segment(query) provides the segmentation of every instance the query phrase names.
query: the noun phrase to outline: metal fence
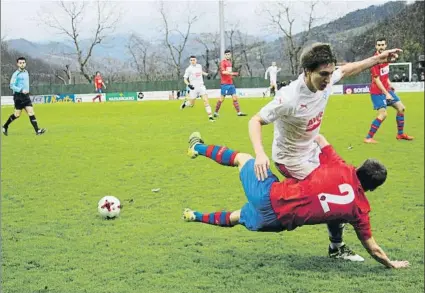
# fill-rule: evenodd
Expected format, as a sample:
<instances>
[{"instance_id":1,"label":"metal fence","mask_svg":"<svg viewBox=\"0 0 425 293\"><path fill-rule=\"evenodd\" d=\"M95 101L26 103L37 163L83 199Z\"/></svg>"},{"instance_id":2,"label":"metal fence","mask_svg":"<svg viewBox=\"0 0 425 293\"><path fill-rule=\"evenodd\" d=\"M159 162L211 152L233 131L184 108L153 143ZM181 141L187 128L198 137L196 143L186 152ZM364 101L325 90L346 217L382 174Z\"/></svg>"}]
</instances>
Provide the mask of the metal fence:
<instances>
[{"instance_id":1,"label":"metal fence","mask_svg":"<svg viewBox=\"0 0 425 293\"><path fill-rule=\"evenodd\" d=\"M171 80L169 81L160 81L121 83L117 83L107 84L107 92L116 92L163 91L182 90L186 88L182 80ZM32 85L30 88L31 94L35 95L60 94L81 94L94 92L94 84L74 84L70 85L60 84L42 84L40 85ZM234 79L235 86L238 88L265 88L269 86L269 82L261 77L241 77ZM362 72L362 73L354 77L345 78L340 84L355 84L370 83L370 76L369 72ZM220 80L216 79L217 80L205 80L205 84L208 89L220 88ZM11 90L9 89L9 85L2 84L1 89L1 95L11 95ZM284 77L280 76L278 80L285 81L297 79L295 76L288 76Z\"/></svg>"}]
</instances>

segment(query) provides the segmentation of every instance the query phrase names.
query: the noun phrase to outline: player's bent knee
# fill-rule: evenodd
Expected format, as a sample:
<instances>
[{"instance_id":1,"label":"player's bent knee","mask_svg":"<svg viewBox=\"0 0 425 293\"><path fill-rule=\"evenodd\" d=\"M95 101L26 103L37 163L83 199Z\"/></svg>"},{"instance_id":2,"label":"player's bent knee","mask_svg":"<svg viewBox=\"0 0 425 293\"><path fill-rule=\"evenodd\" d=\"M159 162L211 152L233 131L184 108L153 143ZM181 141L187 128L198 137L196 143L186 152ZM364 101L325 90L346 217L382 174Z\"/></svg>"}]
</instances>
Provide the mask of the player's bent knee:
<instances>
[{"instance_id":1,"label":"player's bent knee","mask_svg":"<svg viewBox=\"0 0 425 293\"><path fill-rule=\"evenodd\" d=\"M239 224L240 218L240 216L241 210L237 210L237 211L232 212L230 216L230 221L231 225L235 225Z\"/></svg>"},{"instance_id":2,"label":"player's bent knee","mask_svg":"<svg viewBox=\"0 0 425 293\"><path fill-rule=\"evenodd\" d=\"M383 120L387 117L387 113L386 109L379 109L378 112L378 117L382 120Z\"/></svg>"},{"instance_id":3,"label":"player's bent knee","mask_svg":"<svg viewBox=\"0 0 425 293\"><path fill-rule=\"evenodd\" d=\"M239 170L241 170L246 163L247 162L253 158L250 154L242 153L238 153L235 158L235 165L238 166Z\"/></svg>"}]
</instances>

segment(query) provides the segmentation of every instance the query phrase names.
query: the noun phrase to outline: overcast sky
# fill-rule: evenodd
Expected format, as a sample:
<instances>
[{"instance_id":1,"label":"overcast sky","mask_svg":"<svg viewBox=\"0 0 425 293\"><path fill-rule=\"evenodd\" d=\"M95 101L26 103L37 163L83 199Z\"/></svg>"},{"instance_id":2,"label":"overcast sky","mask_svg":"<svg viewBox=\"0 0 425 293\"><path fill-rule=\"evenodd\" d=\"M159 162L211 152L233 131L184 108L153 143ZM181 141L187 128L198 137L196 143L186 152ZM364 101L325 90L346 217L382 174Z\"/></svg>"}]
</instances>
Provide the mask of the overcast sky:
<instances>
[{"instance_id":1,"label":"overcast sky","mask_svg":"<svg viewBox=\"0 0 425 293\"><path fill-rule=\"evenodd\" d=\"M32 41L60 40L64 38L42 24L41 15L51 14L63 20L62 11L58 5L57 1L21 0L1 0L1 36L7 39L22 38ZM122 16L116 33L125 33L134 32L143 35L147 38L154 39L159 36L162 21L158 12L158 1L117 1L109 3L114 5L114 11L122 11ZM276 32L268 24L267 18L261 11L276 4L272 1L250 0L241 1L233 0L225 0L225 19L227 27L238 24L241 31L254 35L261 35L273 34ZM186 17L190 11L201 18L194 24L192 32L197 33L218 31L218 1L197 0L199 1L164 1L170 25L174 27L178 24L183 30ZM316 12L317 24L325 23L338 18L352 11L368 7L372 4L379 5L389 1L374 0L365 1L361 0L355 1L328 1L321 2L317 7ZM305 1L286 1L291 7L292 14L297 16L294 26L296 31L302 30L305 26L306 15L309 3ZM95 12L92 5L85 15L84 28L88 28L95 22L91 21ZM82 36L89 36L89 31L83 28Z\"/></svg>"}]
</instances>

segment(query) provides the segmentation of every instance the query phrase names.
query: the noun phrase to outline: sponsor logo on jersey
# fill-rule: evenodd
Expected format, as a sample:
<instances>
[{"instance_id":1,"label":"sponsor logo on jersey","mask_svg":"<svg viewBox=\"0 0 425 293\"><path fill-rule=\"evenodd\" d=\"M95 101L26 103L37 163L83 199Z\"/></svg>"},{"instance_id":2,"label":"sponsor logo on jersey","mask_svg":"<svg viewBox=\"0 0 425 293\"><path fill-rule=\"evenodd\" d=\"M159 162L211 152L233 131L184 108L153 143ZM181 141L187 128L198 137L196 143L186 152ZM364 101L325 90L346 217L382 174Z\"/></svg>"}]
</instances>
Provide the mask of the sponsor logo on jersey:
<instances>
[{"instance_id":1,"label":"sponsor logo on jersey","mask_svg":"<svg viewBox=\"0 0 425 293\"><path fill-rule=\"evenodd\" d=\"M385 75L389 74L389 65L385 66L381 68L380 69L380 75L383 76L381 75Z\"/></svg>"},{"instance_id":2,"label":"sponsor logo on jersey","mask_svg":"<svg viewBox=\"0 0 425 293\"><path fill-rule=\"evenodd\" d=\"M312 131L319 127L321 123L323 115L323 111L321 111L317 116L309 120L309 121L307 125L306 131Z\"/></svg>"}]
</instances>

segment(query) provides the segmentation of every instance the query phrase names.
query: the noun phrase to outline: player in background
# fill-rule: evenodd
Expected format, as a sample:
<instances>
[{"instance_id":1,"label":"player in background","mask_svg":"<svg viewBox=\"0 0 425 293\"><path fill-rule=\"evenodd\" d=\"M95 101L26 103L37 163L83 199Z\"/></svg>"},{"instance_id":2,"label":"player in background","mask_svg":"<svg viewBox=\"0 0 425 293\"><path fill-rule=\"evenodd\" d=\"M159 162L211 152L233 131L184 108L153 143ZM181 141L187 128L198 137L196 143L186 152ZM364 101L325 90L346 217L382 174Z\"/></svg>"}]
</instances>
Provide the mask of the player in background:
<instances>
[{"instance_id":1,"label":"player in background","mask_svg":"<svg viewBox=\"0 0 425 293\"><path fill-rule=\"evenodd\" d=\"M224 101L226 95L232 95L233 104L238 116L247 116L246 114L240 111L240 108L237 95L236 94L236 89L233 83L233 76L237 76L239 72L232 72L232 65L231 58L232 56L231 51L227 49L224 53L225 59L221 61L220 65L221 87L221 96L217 102L214 114L214 118L219 116L219 112L221 105Z\"/></svg>"},{"instance_id":2,"label":"player in background","mask_svg":"<svg viewBox=\"0 0 425 293\"><path fill-rule=\"evenodd\" d=\"M281 71L281 68L279 68L276 66L276 62L272 62L272 66L268 67L265 73L265 78L267 81L267 77L269 73L270 79L270 85L263 94L263 97L265 97L269 91L270 95L270 96L274 96L277 89L277 73Z\"/></svg>"},{"instance_id":3,"label":"player in background","mask_svg":"<svg viewBox=\"0 0 425 293\"><path fill-rule=\"evenodd\" d=\"M99 99L99 102L101 102L101 93L103 92L102 88L105 89L106 89L106 85L104 84L103 79L99 71L97 71L94 79L95 91L95 92L99 94L97 95L92 99L94 103L96 99Z\"/></svg>"},{"instance_id":4,"label":"player in background","mask_svg":"<svg viewBox=\"0 0 425 293\"><path fill-rule=\"evenodd\" d=\"M199 64L197 64L196 56L192 55L190 58L190 65L186 69L184 75L184 81L190 91L189 94L189 99L186 100L181 104L180 109L184 109L186 107L193 107L196 99L199 96L201 96L204 102L205 109L207 113L209 121L213 122L215 121L212 115L212 111L209 103L205 85L204 86L203 76L207 76L209 74L202 70L202 66Z\"/></svg>"},{"instance_id":5,"label":"player in background","mask_svg":"<svg viewBox=\"0 0 425 293\"><path fill-rule=\"evenodd\" d=\"M316 225L335 221L349 223L353 226L360 241L374 259L389 268L404 268L410 264L406 261L391 261L372 237L371 228L369 217L370 207L364 192L374 190L385 182L387 175L387 170L378 160L368 159L358 168L346 164L322 135L315 136L315 140L322 151L320 155L320 166L306 179L302 181L291 179L280 182L276 176L267 168L268 178L263 181L258 181L255 173L254 159L251 155L234 151L221 146L204 144L199 133L195 132L189 138L189 147L188 154L191 158L195 158L199 155L207 157L222 165L235 167L239 168L241 182L248 201L240 210L229 212L224 211L209 213L203 213L187 209L183 213L183 220L206 223L219 226L232 227L238 224L245 226L249 231L278 232L286 230L290 231L304 225Z\"/></svg>"},{"instance_id":6,"label":"player in background","mask_svg":"<svg viewBox=\"0 0 425 293\"><path fill-rule=\"evenodd\" d=\"M14 104L15 109L13 114L11 114L6 122L2 127L2 131L5 136L9 135L8 134L8 129L10 124L15 120L20 117L23 109L27 112L30 121L35 131L36 135L42 135L47 130L44 128L39 128L35 115L33 106L29 94L29 75L26 69L26 59L23 57L19 57L17 60L17 66L18 68L13 74L10 81L10 88L13 92L13 96Z\"/></svg>"},{"instance_id":7,"label":"player in background","mask_svg":"<svg viewBox=\"0 0 425 293\"><path fill-rule=\"evenodd\" d=\"M404 117L405 107L398 96L396 95L389 79L389 66L388 61L374 66L370 69L372 80L370 88L370 93L374 109L377 110L377 117L372 123L369 131L367 135L364 139L364 143L373 144L378 142L373 138L374 136L387 116L387 106L392 106L397 111L396 118L397 131L396 140L412 140L415 138L404 133ZM378 38L375 45L376 51L374 57L380 54L387 48L386 38Z\"/></svg>"},{"instance_id":8,"label":"player in background","mask_svg":"<svg viewBox=\"0 0 425 293\"><path fill-rule=\"evenodd\" d=\"M280 89L273 100L261 109L259 113L253 116L249 123L249 131L252 144L256 155L255 170L258 180L264 180L268 175L267 171L270 166L270 162L264 150L262 142L262 125L274 123L274 137L272 147L272 156L277 168L285 177L303 180L320 164L319 158L320 150L314 142L314 138L318 135L326 106L332 90L332 85L345 77L357 74L379 63L385 63L389 59L395 59L400 49L384 51L380 54L357 62L347 63L335 70L336 58L329 44L316 43L304 49L301 59L301 65L303 69L297 80L293 81L287 86ZM334 223L328 223L328 228L330 244L328 251L330 257L358 261L364 258L354 253L343 241L343 234L344 224Z\"/></svg>"}]
</instances>

